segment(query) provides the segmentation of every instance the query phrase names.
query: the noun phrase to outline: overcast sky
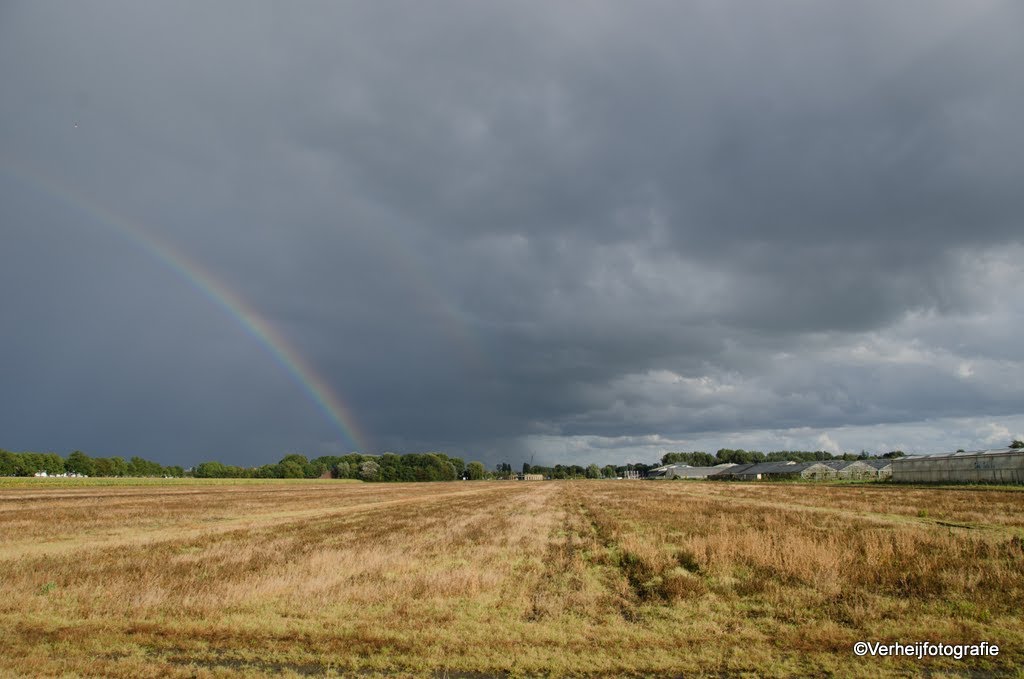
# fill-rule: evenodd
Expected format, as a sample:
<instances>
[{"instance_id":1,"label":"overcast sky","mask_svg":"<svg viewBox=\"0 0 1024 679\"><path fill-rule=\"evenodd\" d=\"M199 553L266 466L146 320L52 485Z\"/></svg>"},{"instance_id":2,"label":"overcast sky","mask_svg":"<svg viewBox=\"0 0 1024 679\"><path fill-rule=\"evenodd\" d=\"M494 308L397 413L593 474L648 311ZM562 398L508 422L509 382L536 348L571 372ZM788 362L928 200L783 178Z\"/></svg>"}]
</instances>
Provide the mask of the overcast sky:
<instances>
[{"instance_id":1,"label":"overcast sky","mask_svg":"<svg viewBox=\"0 0 1024 679\"><path fill-rule=\"evenodd\" d=\"M0 3L0 448L146 457L187 465L211 458L254 466L285 454L442 450L491 463L653 461L666 451L728 447L930 452L1000 446L1024 435L1024 130L1024 5L1014 2L445 2L271 3ZM319 392L348 407L340 428L315 402Z\"/></svg>"}]
</instances>

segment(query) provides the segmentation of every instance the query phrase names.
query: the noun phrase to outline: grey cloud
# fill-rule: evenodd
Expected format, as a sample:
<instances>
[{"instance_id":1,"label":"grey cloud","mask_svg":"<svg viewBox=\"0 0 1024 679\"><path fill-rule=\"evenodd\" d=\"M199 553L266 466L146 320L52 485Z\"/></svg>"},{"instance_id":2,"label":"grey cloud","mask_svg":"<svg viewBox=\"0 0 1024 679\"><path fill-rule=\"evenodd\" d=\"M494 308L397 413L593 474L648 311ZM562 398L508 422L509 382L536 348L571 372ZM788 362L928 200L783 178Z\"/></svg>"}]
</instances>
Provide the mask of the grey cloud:
<instances>
[{"instance_id":1,"label":"grey cloud","mask_svg":"<svg viewBox=\"0 0 1024 679\"><path fill-rule=\"evenodd\" d=\"M0 160L15 171L0 174L0 236L6 244L0 313L17 328L0 339L0 372L25 388L0 410L8 447L118 447L124 442L180 462L205 449L233 462L268 459L284 449L343 449L347 444L265 350L186 281L55 195L18 176L26 167L167 240L254 307L347 401L378 449L444 448L492 457L522 451L522 435L602 436L639 451L635 438L903 422L953 416L1014 415L1024 406L1021 393L1003 378L1021 372L1019 282L1021 143L1016 117L1024 98L1019 7L1011 3L797 3L758 8L745 3L590 3L586 6L450 4L316 5L291 13L271 4L245 6L106 4L58 8L15 2L0 9ZM51 390L93 395L89 418L76 415L72 399L46 399ZM878 352L924 347L935 359L904 364Z\"/></svg>"}]
</instances>

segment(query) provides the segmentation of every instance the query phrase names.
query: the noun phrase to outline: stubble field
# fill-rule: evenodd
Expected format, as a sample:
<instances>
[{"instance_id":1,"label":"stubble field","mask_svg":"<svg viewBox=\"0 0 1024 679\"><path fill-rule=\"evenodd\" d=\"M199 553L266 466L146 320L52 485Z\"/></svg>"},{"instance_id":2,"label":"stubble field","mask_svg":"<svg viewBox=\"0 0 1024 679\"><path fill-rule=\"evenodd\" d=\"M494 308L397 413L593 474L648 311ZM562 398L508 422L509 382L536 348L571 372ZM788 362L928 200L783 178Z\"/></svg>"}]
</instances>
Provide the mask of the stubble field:
<instances>
[{"instance_id":1,"label":"stubble field","mask_svg":"<svg viewBox=\"0 0 1024 679\"><path fill-rule=\"evenodd\" d=\"M511 676L561 675L862 676L930 674L934 676L1024 676L1024 491L1012 489L621 481L370 484L332 482L188 483L115 486L26 481L0 489L0 676L203 676L296 675ZM855 658L851 646L858 641L998 643L998 657L957 659Z\"/></svg>"}]
</instances>

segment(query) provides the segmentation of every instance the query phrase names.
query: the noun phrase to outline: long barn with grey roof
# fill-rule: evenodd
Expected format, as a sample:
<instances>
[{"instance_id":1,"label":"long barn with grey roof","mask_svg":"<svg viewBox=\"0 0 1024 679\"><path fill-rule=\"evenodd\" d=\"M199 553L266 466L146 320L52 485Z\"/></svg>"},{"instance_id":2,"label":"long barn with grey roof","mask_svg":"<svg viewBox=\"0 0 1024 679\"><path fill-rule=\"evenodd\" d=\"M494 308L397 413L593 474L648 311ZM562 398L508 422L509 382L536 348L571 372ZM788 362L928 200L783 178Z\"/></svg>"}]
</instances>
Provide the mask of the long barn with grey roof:
<instances>
[{"instance_id":1,"label":"long barn with grey roof","mask_svg":"<svg viewBox=\"0 0 1024 679\"><path fill-rule=\"evenodd\" d=\"M838 479L853 480L862 480L878 478L878 471L875 466L868 464L866 460L829 460L821 463L835 471L835 477Z\"/></svg>"},{"instance_id":2,"label":"long barn with grey roof","mask_svg":"<svg viewBox=\"0 0 1024 679\"><path fill-rule=\"evenodd\" d=\"M780 462L768 462L746 465L739 465L714 476L713 478L736 480L760 480L796 478L823 480L835 478L835 471L820 462L810 462L800 463L789 461Z\"/></svg>"},{"instance_id":3,"label":"long barn with grey roof","mask_svg":"<svg viewBox=\"0 0 1024 679\"><path fill-rule=\"evenodd\" d=\"M885 458L876 458L872 459L859 460L872 467L876 470L876 478L882 480L890 478L892 474L892 460Z\"/></svg>"},{"instance_id":4,"label":"long barn with grey roof","mask_svg":"<svg viewBox=\"0 0 1024 679\"><path fill-rule=\"evenodd\" d=\"M672 464L653 469L648 472L647 478L674 479L672 478L691 479L704 479L729 470L732 467L737 466L731 463L725 463L713 466L697 467L684 464Z\"/></svg>"},{"instance_id":5,"label":"long barn with grey roof","mask_svg":"<svg viewBox=\"0 0 1024 679\"><path fill-rule=\"evenodd\" d=\"M892 464L892 481L910 483L985 483L1024 484L1024 449L1003 448L1002 449L910 456L893 459Z\"/></svg>"}]
</instances>

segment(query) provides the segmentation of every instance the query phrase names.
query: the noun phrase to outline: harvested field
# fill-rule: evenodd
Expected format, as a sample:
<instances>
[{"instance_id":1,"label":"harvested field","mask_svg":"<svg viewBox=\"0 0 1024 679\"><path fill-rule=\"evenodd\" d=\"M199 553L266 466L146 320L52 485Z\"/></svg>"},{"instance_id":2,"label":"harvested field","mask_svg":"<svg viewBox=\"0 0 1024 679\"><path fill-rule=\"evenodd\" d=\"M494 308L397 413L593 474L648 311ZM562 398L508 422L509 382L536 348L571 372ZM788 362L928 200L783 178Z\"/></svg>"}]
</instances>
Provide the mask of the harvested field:
<instances>
[{"instance_id":1,"label":"harvested field","mask_svg":"<svg viewBox=\"0 0 1024 679\"><path fill-rule=\"evenodd\" d=\"M932 673L937 676L1021 676L1024 652L1024 492L1001 489L836 485L599 481L515 483L362 484L327 481L94 485L27 481L0 489L0 674L136 676L385 675L432 676L554 675L875 676ZM850 649L857 640L999 644L999 657L954 659L856 658Z\"/></svg>"}]
</instances>

